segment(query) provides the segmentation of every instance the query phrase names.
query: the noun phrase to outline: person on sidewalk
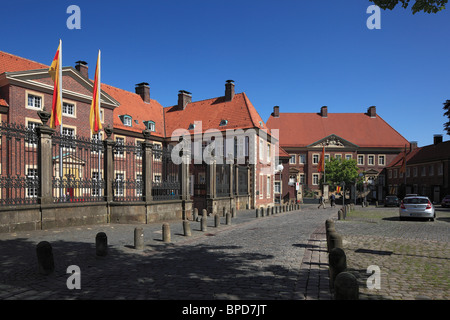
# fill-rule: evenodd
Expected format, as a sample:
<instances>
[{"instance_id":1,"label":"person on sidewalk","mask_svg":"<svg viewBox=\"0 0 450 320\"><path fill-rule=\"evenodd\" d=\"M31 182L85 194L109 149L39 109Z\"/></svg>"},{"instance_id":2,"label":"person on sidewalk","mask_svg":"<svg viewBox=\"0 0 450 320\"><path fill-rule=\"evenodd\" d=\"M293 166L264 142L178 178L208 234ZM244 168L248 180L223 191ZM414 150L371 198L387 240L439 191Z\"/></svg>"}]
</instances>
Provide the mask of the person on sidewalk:
<instances>
[{"instance_id":1,"label":"person on sidewalk","mask_svg":"<svg viewBox=\"0 0 450 320\"><path fill-rule=\"evenodd\" d=\"M325 200L323 194L320 199L320 203L318 207L318 210L322 205L325 210Z\"/></svg>"},{"instance_id":2,"label":"person on sidewalk","mask_svg":"<svg viewBox=\"0 0 450 320\"><path fill-rule=\"evenodd\" d=\"M335 194L331 194L331 198L330 196L331 202L331 207L335 207Z\"/></svg>"}]
</instances>

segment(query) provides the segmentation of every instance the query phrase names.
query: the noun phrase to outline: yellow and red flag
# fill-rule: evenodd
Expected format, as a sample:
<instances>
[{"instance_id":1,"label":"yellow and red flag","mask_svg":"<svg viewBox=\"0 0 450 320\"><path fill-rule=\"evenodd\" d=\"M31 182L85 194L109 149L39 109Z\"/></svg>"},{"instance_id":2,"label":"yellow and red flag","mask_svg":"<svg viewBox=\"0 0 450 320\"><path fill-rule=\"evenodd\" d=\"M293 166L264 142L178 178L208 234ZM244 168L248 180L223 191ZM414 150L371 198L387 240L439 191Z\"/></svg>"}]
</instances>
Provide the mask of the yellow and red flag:
<instances>
[{"instance_id":1,"label":"yellow and red flag","mask_svg":"<svg viewBox=\"0 0 450 320\"><path fill-rule=\"evenodd\" d=\"M62 105L62 44L60 39L59 46L49 69L49 73L51 77L54 82L54 87L52 105L50 123L50 128L55 128L62 123L61 115Z\"/></svg>"},{"instance_id":2,"label":"yellow and red flag","mask_svg":"<svg viewBox=\"0 0 450 320\"><path fill-rule=\"evenodd\" d=\"M100 87L101 83L100 76L100 63L101 53L99 49L96 69L95 74L93 92L93 96L91 105L90 116L90 125L92 134L97 134L102 128L100 116L100 94L101 90Z\"/></svg>"},{"instance_id":3,"label":"yellow and red flag","mask_svg":"<svg viewBox=\"0 0 450 320\"><path fill-rule=\"evenodd\" d=\"M340 193L341 191L341 186L337 186L336 189L336 193Z\"/></svg>"},{"instance_id":4,"label":"yellow and red flag","mask_svg":"<svg viewBox=\"0 0 450 320\"><path fill-rule=\"evenodd\" d=\"M324 146L323 147L322 154L318 164L317 171L320 172L324 172L325 159Z\"/></svg>"}]
</instances>

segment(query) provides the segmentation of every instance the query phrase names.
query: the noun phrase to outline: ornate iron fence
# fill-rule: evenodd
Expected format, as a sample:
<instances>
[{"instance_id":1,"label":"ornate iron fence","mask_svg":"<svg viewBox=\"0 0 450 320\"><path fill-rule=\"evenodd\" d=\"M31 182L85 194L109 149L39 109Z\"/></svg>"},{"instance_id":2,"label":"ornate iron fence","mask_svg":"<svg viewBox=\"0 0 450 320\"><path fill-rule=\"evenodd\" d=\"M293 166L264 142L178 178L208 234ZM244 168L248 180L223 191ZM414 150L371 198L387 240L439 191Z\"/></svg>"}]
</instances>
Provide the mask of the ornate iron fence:
<instances>
[{"instance_id":1,"label":"ornate iron fence","mask_svg":"<svg viewBox=\"0 0 450 320\"><path fill-rule=\"evenodd\" d=\"M31 123L27 126L10 123L1 122L0 127L0 155L1 159L0 166L0 205L36 204L39 192L38 159L38 138L35 125Z\"/></svg>"},{"instance_id":2,"label":"ornate iron fence","mask_svg":"<svg viewBox=\"0 0 450 320\"><path fill-rule=\"evenodd\" d=\"M219 197L225 197L230 196L230 165L228 164L217 164L216 167L216 196Z\"/></svg>"},{"instance_id":3,"label":"ornate iron fence","mask_svg":"<svg viewBox=\"0 0 450 320\"><path fill-rule=\"evenodd\" d=\"M128 202L131 201L142 201L143 199L142 151L142 147L140 143L134 144L130 143L126 143L121 139L117 139L113 147L114 157L114 166L113 197L114 201Z\"/></svg>"},{"instance_id":4,"label":"ornate iron fence","mask_svg":"<svg viewBox=\"0 0 450 320\"><path fill-rule=\"evenodd\" d=\"M171 156L172 148L171 146L165 147L162 150L159 144L154 144L153 150L152 169L152 197L154 201L169 200L176 200L181 198L181 184L180 165L173 163Z\"/></svg>"},{"instance_id":5,"label":"ornate iron fence","mask_svg":"<svg viewBox=\"0 0 450 320\"><path fill-rule=\"evenodd\" d=\"M104 190L105 186L103 168L103 164L104 146L101 140L96 137L90 138L82 137L74 135L67 131L62 134L56 131L52 137L52 156L53 172L52 185L54 202L90 202L103 201Z\"/></svg>"}]
</instances>

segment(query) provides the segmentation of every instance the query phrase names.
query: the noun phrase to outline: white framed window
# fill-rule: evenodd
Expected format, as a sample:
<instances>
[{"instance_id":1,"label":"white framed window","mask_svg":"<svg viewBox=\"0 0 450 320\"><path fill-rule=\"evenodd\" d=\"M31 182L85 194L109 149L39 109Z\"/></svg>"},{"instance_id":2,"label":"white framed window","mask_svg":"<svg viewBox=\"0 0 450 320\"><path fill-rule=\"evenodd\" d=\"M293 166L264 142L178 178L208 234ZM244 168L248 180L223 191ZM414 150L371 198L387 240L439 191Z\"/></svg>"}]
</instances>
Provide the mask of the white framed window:
<instances>
[{"instance_id":1,"label":"white framed window","mask_svg":"<svg viewBox=\"0 0 450 320\"><path fill-rule=\"evenodd\" d=\"M386 160L385 155L378 155L378 165L381 166L385 166L386 162Z\"/></svg>"},{"instance_id":2,"label":"white framed window","mask_svg":"<svg viewBox=\"0 0 450 320\"><path fill-rule=\"evenodd\" d=\"M66 102L63 102L62 109L62 114L66 116L75 117L76 115L75 108L75 104Z\"/></svg>"},{"instance_id":3,"label":"white framed window","mask_svg":"<svg viewBox=\"0 0 450 320\"><path fill-rule=\"evenodd\" d=\"M296 164L296 155L294 154L295 155L290 155L289 163L292 164Z\"/></svg>"},{"instance_id":4,"label":"white framed window","mask_svg":"<svg viewBox=\"0 0 450 320\"><path fill-rule=\"evenodd\" d=\"M346 154L345 157L346 160L351 160L352 159L352 155L350 154Z\"/></svg>"},{"instance_id":5,"label":"white framed window","mask_svg":"<svg viewBox=\"0 0 450 320\"><path fill-rule=\"evenodd\" d=\"M281 186L280 181L275 181L274 186L274 193L277 194L281 193Z\"/></svg>"},{"instance_id":6,"label":"white framed window","mask_svg":"<svg viewBox=\"0 0 450 320\"><path fill-rule=\"evenodd\" d=\"M270 198L271 196L271 178L268 174L267 179L266 190L266 194L267 198Z\"/></svg>"},{"instance_id":7,"label":"white framed window","mask_svg":"<svg viewBox=\"0 0 450 320\"><path fill-rule=\"evenodd\" d=\"M319 154L313 154L312 159L312 163L314 164L318 164L319 162Z\"/></svg>"},{"instance_id":8,"label":"white framed window","mask_svg":"<svg viewBox=\"0 0 450 320\"><path fill-rule=\"evenodd\" d=\"M329 161L330 159L330 155L329 154L325 154L324 157L325 161Z\"/></svg>"},{"instance_id":9,"label":"white framed window","mask_svg":"<svg viewBox=\"0 0 450 320\"><path fill-rule=\"evenodd\" d=\"M264 177L263 175L260 175L259 188L259 198L262 199L263 197L263 189L264 191L263 187Z\"/></svg>"},{"instance_id":10,"label":"white framed window","mask_svg":"<svg viewBox=\"0 0 450 320\"><path fill-rule=\"evenodd\" d=\"M27 137L25 141L27 147L37 147L38 139L37 135L36 135L32 132L35 132L36 128L40 126L40 124L38 120L29 120L27 117L26 120L26 126L29 131L29 135L27 135Z\"/></svg>"},{"instance_id":11,"label":"white framed window","mask_svg":"<svg viewBox=\"0 0 450 320\"><path fill-rule=\"evenodd\" d=\"M27 93L27 108L38 110L41 110L43 106L43 95L32 93Z\"/></svg>"},{"instance_id":12,"label":"white framed window","mask_svg":"<svg viewBox=\"0 0 450 320\"><path fill-rule=\"evenodd\" d=\"M260 138L259 145L259 159L262 160L264 159L264 140Z\"/></svg>"},{"instance_id":13,"label":"white framed window","mask_svg":"<svg viewBox=\"0 0 450 320\"><path fill-rule=\"evenodd\" d=\"M116 136L115 139L116 143L115 144L114 153L115 155L124 156L124 151L123 147L125 144L125 137L120 136Z\"/></svg>"},{"instance_id":14,"label":"white framed window","mask_svg":"<svg viewBox=\"0 0 450 320\"><path fill-rule=\"evenodd\" d=\"M303 185L305 184L305 174L303 173L302 172L299 176L299 183Z\"/></svg>"},{"instance_id":15,"label":"white framed window","mask_svg":"<svg viewBox=\"0 0 450 320\"><path fill-rule=\"evenodd\" d=\"M306 155L304 154L300 154L299 157L299 163L302 164L306 164Z\"/></svg>"},{"instance_id":16,"label":"white framed window","mask_svg":"<svg viewBox=\"0 0 450 320\"><path fill-rule=\"evenodd\" d=\"M372 165L371 166L375 165L375 155L368 155L368 165Z\"/></svg>"},{"instance_id":17,"label":"white framed window","mask_svg":"<svg viewBox=\"0 0 450 320\"><path fill-rule=\"evenodd\" d=\"M357 155L357 165L364 165L364 155Z\"/></svg>"},{"instance_id":18,"label":"white framed window","mask_svg":"<svg viewBox=\"0 0 450 320\"><path fill-rule=\"evenodd\" d=\"M271 160L271 150L269 142L267 145L267 162L270 162Z\"/></svg>"},{"instance_id":19,"label":"white framed window","mask_svg":"<svg viewBox=\"0 0 450 320\"><path fill-rule=\"evenodd\" d=\"M319 174L317 173L313 173L312 176L312 184L315 185L319 185Z\"/></svg>"},{"instance_id":20,"label":"white framed window","mask_svg":"<svg viewBox=\"0 0 450 320\"><path fill-rule=\"evenodd\" d=\"M75 137L75 129L73 128L67 127L63 127L62 132L63 135L69 137L73 137L71 138Z\"/></svg>"},{"instance_id":21,"label":"white framed window","mask_svg":"<svg viewBox=\"0 0 450 320\"><path fill-rule=\"evenodd\" d=\"M143 178L142 174L136 174L136 196L140 197L141 196L143 195Z\"/></svg>"}]
</instances>

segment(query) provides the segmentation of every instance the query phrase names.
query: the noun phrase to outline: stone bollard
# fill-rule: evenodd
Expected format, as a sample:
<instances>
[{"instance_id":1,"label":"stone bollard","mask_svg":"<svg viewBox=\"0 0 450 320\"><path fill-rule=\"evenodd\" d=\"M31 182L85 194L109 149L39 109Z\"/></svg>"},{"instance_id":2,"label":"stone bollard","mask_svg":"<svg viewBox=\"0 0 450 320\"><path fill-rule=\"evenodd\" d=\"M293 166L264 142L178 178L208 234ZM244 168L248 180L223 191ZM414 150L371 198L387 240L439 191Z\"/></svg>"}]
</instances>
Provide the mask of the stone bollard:
<instances>
[{"instance_id":1,"label":"stone bollard","mask_svg":"<svg viewBox=\"0 0 450 320\"><path fill-rule=\"evenodd\" d=\"M341 248L335 248L330 251L329 256L329 267L330 283L330 287L333 288L335 279L339 273L344 272L347 268L346 256L344 250Z\"/></svg>"},{"instance_id":2,"label":"stone bollard","mask_svg":"<svg viewBox=\"0 0 450 320\"><path fill-rule=\"evenodd\" d=\"M330 252L330 243L329 236L331 232L335 232L335 224L333 220L329 219L327 219L325 223L326 234L327 248L328 252Z\"/></svg>"},{"instance_id":3,"label":"stone bollard","mask_svg":"<svg viewBox=\"0 0 450 320\"><path fill-rule=\"evenodd\" d=\"M275 211L275 207L271 207L271 215L274 215Z\"/></svg>"},{"instance_id":4,"label":"stone bollard","mask_svg":"<svg viewBox=\"0 0 450 320\"><path fill-rule=\"evenodd\" d=\"M335 300L359 300L359 287L355 276L349 272L340 272L336 277L334 284L334 294Z\"/></svg>"},{"instance_id":5,"label":"stone bollard","mask_svg":"<svg viewBox=\"0 0 450 320\"><path fill-rule=\"evenodd\" d=\"M214 217L214 224L217 229L220 225L220 216L217 214L215 214Z\"/></svg>"},{"instance_id":6,"label":"stone bollard","mask_svg":"<svg viewBox=\"0 0 450 320\"><path fill-rule=\"evenodd\" d=\"M235 218L236 216L236 210L233 206L231 209L231 214L232 218Z\"/></svg>"},{"instance_id":7,"label":"stone bollard","mask_svg":"<svg viewBox=\"0 0 450 320\"><path fill-rule=\"evenodd\" d=\"M226 213L226 225L231 225L231 215L230 213Z\"/></svg>"},{"instance_id":8,"label":"stone bollard","mask_svg":"<svg viewBox=\"0 0 450 320\"><path fill-rule=\"evenodd\" d=\"M343 220L343 211L344 210L340 209L338 211L338 220Z\"/></svg>"},{"instance_id":9,"label":"stone bollard","mask_svg":"<svg viewBox=\"0 0 450 320\"><path fill-rule=\"evenodd\" d=\"M191 236L191 231L190 222L188 220L184 220L183 222L183 226L184 236L188 236L187 237Z\"/></svg>"},{"instance_id":10,"label":"stone bollard","mask_svg":"<svg viewBox=\"0 0 450 320\"><path fill-rule=\"evenodd\" d=\"M36 248L36 252L38 264L38 271L39 273L44 275L48 275L54 272L55 267L54 264L54 260L52 251L52 247L50 243L46 241L42 241L37 244Z\"/></svg>"},{"instance_id":11,"label":"stone bollard","mask_svg":"<svg viewBox=\"0 0 450 320\"><path fill-rule=\"evenodd\" d=\"M198 221L198 208L194 208L193 219L193 221Z\"/></svg>"},{"instance_id":12,"label":"stone bollard","mask_svg":"<svg viewBox=\"0 0 450 320\"><path fill-rule=\"evenodd\" d=\"M134 231L134 248L138 250L140 250L144 249L144 239L143 228L141 227L136 227Z\"/></svg>"},{"instance_id":13,"label":"stone bollard","mask_svg":"<svg viewBox=\"0 0 450 320\"><path fill-rule=\"evenodd\" d=\"M203 215L201 219L201 231L203 231L203 232L207 231L207 215Z\"/></svg>"},{"instance_id":14,"label":"stone bollard","mask_svg":"<svg viewBox=\"0 0 450 320\"><path fill-rule=\"evenodd\" d=\"M96 241L96 255L99 256L106 256L107 254L107 237L105 233L103 232L98 232L95 239Z\"/></svg>"},{"instance_id":15,"label":"stone bollard","mask_svg":"<svg viewBox=\"0 0 450 320\"><path fill-rule=\"evenodd\" d=\"M207 216L207 210L206 209L202 209L202 216Z\"/></svg>"},{"instance_id":16,"label":"stone bollard","mask_svg":"<svg viewBox=\"0 0 450 320\"><path fill-rule=\"evenodd\" d=\"M171 236L170 227L169 223L163 223L162 228L162 234L163 242L168 243L172 242L171 241Z\"/></svg>"},{"instance_id":17,"label":"stone bollard","mask_svg":"<svg viewBox=\"0 0 450 320\"><path fill-rule=\"evenodd\" d=\"M332 249L337 248L341 248L343 247L342 240L342 236L335 231L330 231L329 236L329 244L328 248L330 253Z\"/></svg>"},{"instance_id":18,"label":"stone bollard","mask_svg":"<svg viewBox=\"0 0 450 320\"><path fill-rule=\"evenodd\" d=\"M257 208L255 212L255 217L258 218L260 217L259 209Z\"/></svg>"}]
</instances>

